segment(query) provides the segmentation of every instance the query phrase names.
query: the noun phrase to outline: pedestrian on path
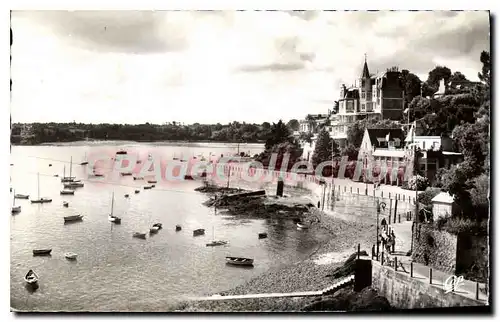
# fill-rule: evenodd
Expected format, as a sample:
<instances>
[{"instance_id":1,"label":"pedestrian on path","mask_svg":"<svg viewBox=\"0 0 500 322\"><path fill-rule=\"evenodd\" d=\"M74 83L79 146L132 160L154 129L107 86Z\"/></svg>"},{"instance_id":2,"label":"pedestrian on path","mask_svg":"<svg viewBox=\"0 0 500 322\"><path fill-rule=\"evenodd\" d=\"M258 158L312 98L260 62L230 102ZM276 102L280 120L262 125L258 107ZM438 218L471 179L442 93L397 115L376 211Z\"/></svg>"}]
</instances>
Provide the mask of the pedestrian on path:
<instances>
[{"instance_id":1,"label":"pedestrian on path","mask_svg":"<svg viewBox=\"0 0 500 322\"><path fill-rule=\"evenodd\" d=\"M381 222L382 229L383 231L387 231L387 222L385 218L383 218Z\"/></svg>"}]
</instances>

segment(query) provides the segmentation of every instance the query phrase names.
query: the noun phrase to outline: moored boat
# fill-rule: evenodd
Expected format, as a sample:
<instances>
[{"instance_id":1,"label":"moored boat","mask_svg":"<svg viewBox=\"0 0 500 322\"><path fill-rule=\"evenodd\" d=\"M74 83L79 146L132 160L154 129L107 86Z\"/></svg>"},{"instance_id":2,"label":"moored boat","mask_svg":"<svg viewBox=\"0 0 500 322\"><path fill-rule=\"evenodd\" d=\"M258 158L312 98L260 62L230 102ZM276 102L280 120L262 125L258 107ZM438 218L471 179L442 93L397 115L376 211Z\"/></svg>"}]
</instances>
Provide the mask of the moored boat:
<instances>
[{"instance_id":1,"label":"moored boat","mask_svg":"<svg viewBox=\"0 0 500 322\"><path fill-rule=\"evenodd\" d=\"M146 239L146 233L134 232L133 235L134 238Z\"/></svg>"},{"instance_id":2,"label":"moored boat","mask_svg":"<svg viewBox=\"0 0 500 322\"><path fill-rule=\"evenodd\" d=\"M157 180L147 180L147 183L157 183Z\"/></svg>"},{"instance_id":3,"label":"moored boat","mask_svg":"<svg viewBox=\"0 0 500 322\"><path fill-rule=\"evenodd\" d=\"M141 193L140 192L140 190L135 190L135 194Z\"/></svg>"},{"instance_id":4,"label":"moored boat","mask_svg":"<svg viewBox=\"0 0 500 322\"><path fill-rule=\"evenodd\" d=\"M21 212L21 206L13 206L11 210L12 215L13 214Z\"/></svg>"},{"instance_id":5,"label":"moored boat","mask_svg":"<svg viewBox=\"0 0 500 322\"><path fill-rule=\"evenodd\" d=\"M127 151L123 150L119 150L121 151L117 151L116 154L119 155L123 155L127 154Z\"/></svg>"},{"instance_id":6,"label":"moored boat","mask_svg":"<svg viewBox=\"0 0 500 322\"><path fill-rule=\"evenodd\" d=\"M254 259L239 257L226 257L226 263L233 265L246 266L253 266L254 260Z\"/></svg>"},{"instance_id":7,"label":"moored boat","mask_svg":"<svg viewBox=\"0 0 500 322\"><path fill-rule=\"evenodd\" d=\"M267 233L259 233L258 236L259 240L260 239L268 238L266 237L268 236Z\"/></svg>"},{"instance_id":8,"label":"moored boat","mask_svg":"<svg viewBox=\"0 0 500 322\"><path fill-rule=\"evenodd\" d=\"M157 223L153 224L153 227L159 227L157 228L162 229L162 224L160 223Z\"/></svg>"},{"instance_id":9,"label":"moored boat","mask_svg":"<svg viewBox=\"0 0 500 322\"><path fill-rule=\"evenodd\" d=\"M53 249L35 249L32 251L34 256L37 256L50 255L50 254L52 250Z\"/></svg>"},{"instance_id":10,"label":"moored boat","mask_svg":"<svg viewBox=\"0 0 500 322\"><path fill-rule=\"evenodd\" d=\"M65 258L66 258L70 260L75 260L77 258L77 254L72 252L67 252L66 254L65 252L65 256L64 254Z\"/></svg>"},{"instance_id":11,"label":"moored boat","mask_svg":"<svg viewBox=\"0 0 500 322\"><path fill-rule=\"evenodd\" d=\"M220 246L228 244L228 242L223 240L214 240L210 241L210 242L205 245L207 246Z\"/></svg>"},{"instance_id":12,"label":"moored boat","mask_svg":"<svg viewBox=\"0 0 500 322\"><path fill-rule=\"evenodd\" d=\"M67 222L72 222L79 221L83 219L83 215L73 215L69 216L66 216L65 215L64 220L65 224Z\"/></svg>"},{"instance_id":13,"label":"moored boat","mask_svg":"<svg viewBox=\"0 0 500 322\"><path fill-rule=\"evenodd\" d=\"M181 225L176 225L176 231L181 231L182 229Z\"/></svg>"},{"instance_id":14,"label":"moored boat","mask_svg":"<svg viewBox=\"0 0 500 322\"><path fill-rule=\"evenodd\" d=\"M59 194L64 195L74 195L75 191L73 190L63 190L59 192L61 193Z\"/></svg>"},{"instance_id":15,"label":"moored boat","mask_svg":"<svg viewBox=\"0 0 500 322\"><path fill-rule=\"evenodd\" d=\"M129 194L125 194L124 196L125 198L129 198Z\"/></svg>"},{"instance_id":16,"label":"moored boat","mask_svg":"<svg viewBox=\"0 0 500 322\"><path fill-rule=\"evenodd\" d=\"M121 218L118 217L113 215L114 205L114 191L112 194L111 211L109 215L108 216L108 220L116 224L121 224Z\"/></svg>"},{"instance_id":17,"label":"moored boat","mask_svg":"<svg viewBox=\"0 0 500 322\"><path fill-rule=\"evenodd\" d=\"M65 189L78 188L84 187L84 183L80 182L67 182L69 183L65 183L64 186Z\"/></svg>"},{"instance_id":18,"label":"moored boat","mask_svg":"<svg viewBox=\"0 0 500 322\"><path fill-rule=\"evenodd\" d=\"M132 174L132 172L122 172L121 175L124 176L131 176Z\"/></svg>"},{"instance_id":19,"label":"moored boat","mask_svg":"<svg viewBox=\"0 0 500 322\"><path fill-rule=\"evenodd\" d=\"M27 274L26 274L24 278L25 282L31 285L36 284L38 282L39 278L37 274L32 270L30 269Z\"/></svg>"},{"instance_id":20,"label":"moored boat","mask_svg":"<svg viewBox=\"0 0 500 322\"><path fill-rule=\"evenodd\" d=\"M39 172L37 175L37 191L38 199L33 200L32 198L31 203L47 203L52 202L52 199L48 198L40 198L40 194L39 177Z\"/></svg>"},{"instance_id":21,"label":"moored boat","mask_svg":"<svg viewBox=\"0 0 500 322\"><path fill-rule=\"evenodd\" d=\"M66 201L64 201L63 204L64 207L68 207L69 205L70 204Z\"/></svg>"},{"instance_id":22,"label":"moored boat","mask_svg":"<svg viewBox=\"0 0 500 322\"><path fill-rule=\"evenodd\" d=\"M154 226L150 228L150 233L156 233L161 229L158 227Z\"/></svg>"},{"instance_id":23,"label":"moored boat","mask_svg":"<svg viewBox=\"0 0 500 322\"><path fill-rule=\"evenodd\" d=\"M19 194L15 194L14 197L16 199L29 199L29 195Z\"/></svg>"},{"instance_id":24,"label":"moored boat","mask_svg":"<svg viewBox=\"0 0 500 322\"><path fill-rule=\"evenodd\" d=\"M144 186L143 188L146 190L152 189L152 186Z\"/></svg>"},{"instance_id":25,"label":"moored boat","mask_svg":"<svg viewBox=\"0 0 500 322\"><path fill-rule=\"evenodd\" d=\"M144 178L142 177L133 177L134 180L144 180Z\"/></svg>"},{"instance_id":26,"label":"moored boat","mask_svg":"<svg viewBox=\"0 0 500 322\"><path fill-rule=\"evenodd\" d=\"M197 229L193 231L193 236L195 236L204 235L205 233L205 229Z\"/></svg>"}]
</instances>

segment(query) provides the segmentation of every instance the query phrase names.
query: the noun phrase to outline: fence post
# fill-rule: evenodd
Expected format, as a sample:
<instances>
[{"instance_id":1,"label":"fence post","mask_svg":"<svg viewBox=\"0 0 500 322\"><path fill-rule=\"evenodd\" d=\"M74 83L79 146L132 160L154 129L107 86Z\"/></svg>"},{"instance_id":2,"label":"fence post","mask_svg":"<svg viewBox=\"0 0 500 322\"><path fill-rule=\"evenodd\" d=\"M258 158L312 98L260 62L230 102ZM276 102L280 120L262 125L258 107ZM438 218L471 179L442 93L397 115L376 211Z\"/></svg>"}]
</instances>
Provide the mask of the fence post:
<instances>
[{"instance_id":1,"label":"fence post","mask_svg":"<svg viewBox=\"0 0 500 322\"><path fill-rule=\"evenodd\" d=\"M381 256L381 265L384 265L384 259L385 255L384 257L384 251L382 251Z\"/></svg>"},{"instance_id":2,"label":"fence post","mask_svg":"<svg viewBox=\"0 0 500 322\"><path fill-rule=\"evenodd\" d=\"M383 191L381 191L381 198L383 198Z\"/></svg>"},{"instance_id":3,"label":"fence post","mask_svg":"<svg viewBox=\"0 0 500 322\"><path fill-rule=\"evenodd\" d=\"M352 195L352 185L350 188L350 192Z\"/></svg>"},{"instance_id":4,"label":"fence post","mask_svg":"<svg viewBox=\"0 0 500 322\"><path fill-rule=\"evenodd\" d=\"M452 276L452 292L455 292L455 276Z\"/></svg>"},{"instance_id":5,"label":"fence post","mask_svg":"<svg viewBox=\"0 0 500 322\"><path fill-rule=\"evenodd\" d=\"M403 194L403 201L405 201L405 194Z\"/></svg>"},{"instance_id":6,"label":"fence post","mask_svg":"<svg viewBox=\"0 0 500 322\"><path fill-rule=\"evenodd\" d=\"M371 258L373 259L375 256L375 245L373 245L372 248L372 254Z\"/></svg>"},{"instance_id":7,"label":"fence post","mask_svg":"<svg viewBox=\"0 0 500 322\"><path fill-rule=\"evenodd\" d=\"M391 193L389 191L389 200L391 197Z\"/></svg>"},{"instance_id":8,"label":"fence post","mask_svg":"<svg viewBox=\"0 0 500 322\"><path fill-rule=\"evenodd\" d=\"M357 256L358 254L357 258L360 259L360 245L358 242Z\"/></svg>"},{"instance_id":9,"label":"fence post","mask_svg":"<svg viewBox=\"0 0 500 322\"><path fill-rule=\"evenodd\" d=\"M413 277L413 263L411 260L410 265L410 277Z\"/></svg>"},{"instance_id":10,"label":"fence post","mask_svg":"<svg viewBox=\"0 0 500 322\"><path fill-rule=\"evenodd\" d=\"M396 272L397 270L397 257L395 257L394 260L394 268Z\"/></svg>"},{"instance_id":11,"label":"fence post","mask_svg":"<svg viewBox=\"0 0 500 322\"><path fill-rule=\"evenodd\" d=\"M476 300L479 300L479 282L476 282Z\"/></svg>"},{"instance_id":12,"label":"fence post","mask_svg":"<svg viewBox=\"0 0 500 322\"><path fill-rule=\"evenodd\" d=\"M398 214L398 223L401 223L401 214Z\"/></svg>"},{"instance_id":13,"label":"fence post","mask_svg":"<svg viewBox=\"0 0 500 322\"><path fill-rule=\"evenodd\" d=\"M357 193L359 196L359 186L357 189Z\"/></svg>"},{"instance_id":14,"label":"fence post","mask_svg":"<svg viewBox=\"0 0 500 322\"><path fill-rule=\"evenodd\" d=\"M432 268L429 268L429 283L432 284Z\"/></svg>"}]
</instances>

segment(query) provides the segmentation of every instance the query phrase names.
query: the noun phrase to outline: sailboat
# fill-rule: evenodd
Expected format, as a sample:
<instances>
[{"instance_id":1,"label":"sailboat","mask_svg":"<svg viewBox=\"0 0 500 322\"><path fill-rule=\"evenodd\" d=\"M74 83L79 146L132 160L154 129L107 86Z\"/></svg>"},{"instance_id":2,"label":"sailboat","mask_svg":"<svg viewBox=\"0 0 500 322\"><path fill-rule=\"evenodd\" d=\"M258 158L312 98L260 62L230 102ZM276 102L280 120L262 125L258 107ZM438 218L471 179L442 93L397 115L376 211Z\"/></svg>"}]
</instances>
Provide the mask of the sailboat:
<instances>
[{"instance_id":1,"label":"sailboat","mask_svg":"<svg viewBox=\"0 0 500 322\"><path fill-rule=\"evenodd\" d=\"M79 164L82 165L87 165L88 163L87 157L87 153L85 153L84 161Z\"/></svg>"},{"instance_id":2,"label":"sailboat","mask_svg":"<svg viewBox=\"0 0 500 322\"><path fill-rule=\"evenodd\" d=\"M38 199L33 199L32 198L31 203L47 203L52 202L52 199L48 198L40 198L40 194L39 179L39 173L37 173L37 184L38 182L37 188L38 196L37 194Z\"/></svg>"},{"instance_id":3,"label":"sailboat","mask_svg":"<svg viewBox=\"0 0 500 322\"><path fill-rule=\"evenodd\" d=\"M206 246L218 246L225 245L229 242L222 240L215 240L214 230L214 226L213 229L213 240L206 244Z\"/></svg>"},{"instance_id":4,"label":"sailboat","mask_svg":"<svg viewBox=\"0 0 500 322\"><path fill-rule=\"evenodd\" d=\"M62 176L61 181L62 183L69 182L73 182L76 177L72 177L71 175L72 171L72 159L71 157L70 164L70 176L68 177L66 177L65 172L65 166L64 164L63 173L63 178Z\"/></svg>"},{"instance_id":5,"label":"sailboat","mask_svg":"<svg viewBox=\"0 0 500 322\"><path fill-rule=\"evenodd\" d=\"M72 177L72 158L71 156L70 163L70 176L66 178L64 178L61 180L67 179L67 181L61 181L63 182L67 182L64 184L64 188L67 189L75 188L84 187L84 184L80 181L82 180L75 180L76 177Z\"/></svg>"},{"instance_id":6,"label":"sailboat","mask_svg":"<svg viewBox=\"0 0 500 322\"><path fill-rule=\"evenodd\" d=\"M114 191L112 194L111 211L111 212L108 216L108 220L116 224L121 224L121 218L118 217L113 215L114 203Z\"/></svg>"},{"instance_id":7,"label":"sailboat","mask_svg":"<svg viewBox=\"0 0 500 322\"><path fill-rule=\"evenodd\" d=\"M15 206L15 202L16 198L14 196L13 200L13 204L11 212L12 214L19 213L21 210L21 206ZM14 192L15 194L15 189Z\"/></svg>"}]
</instances>

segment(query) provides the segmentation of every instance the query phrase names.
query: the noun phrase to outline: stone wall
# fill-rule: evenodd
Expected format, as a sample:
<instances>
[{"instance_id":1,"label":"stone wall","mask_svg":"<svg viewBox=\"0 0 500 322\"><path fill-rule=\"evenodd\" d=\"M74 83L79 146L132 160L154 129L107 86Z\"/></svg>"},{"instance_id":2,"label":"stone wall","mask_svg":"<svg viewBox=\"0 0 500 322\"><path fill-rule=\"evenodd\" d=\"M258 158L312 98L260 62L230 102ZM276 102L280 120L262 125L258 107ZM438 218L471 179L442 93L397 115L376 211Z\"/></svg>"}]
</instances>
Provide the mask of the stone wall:
<instances>
[{"instance_id":1,"label":"stone wall","mask_svg":"<svg viewBox=\"0 0 500 322\"><path fill-rule=\"evenodd\" d=\"M444 272L448 272L455 274L457 254L457 236L444 231L435 230L430 224L417 224L414 234L414 244L412 256L413 261L432 267Z\"/></svg>"},{"instance_id":2,"label":"stone wall","mask_svg":"<svg viewBox=\"0 0 500 322\"><path fill-rule=\"evenodd\" d=\"M459 233L457 241L457 248L458 248L456 264L456 275L463 275L465 279L473 280L486 283L489 275L489 265L488 267L489 256L488 237L485 235L472 235L468 233Z\"/></svg>"},{"instance_id":3,"label":"stone wall","mask_svg":"<svg viewBox=\"0 0 500 322\"><path fill-rule=\"evenodd\" d=\"M401 272L395 272L392 268L385 266L381 266L377 261L372 261L372 287L377 291L379 295L385 297L393 307L401 309L428 308L467 306L483 306L484 303L465 297L453 292L447 293L439 287L428 284L428 281L424 281L416 278L411 278L408 274Z\"/></svg>"}]
</instances>

